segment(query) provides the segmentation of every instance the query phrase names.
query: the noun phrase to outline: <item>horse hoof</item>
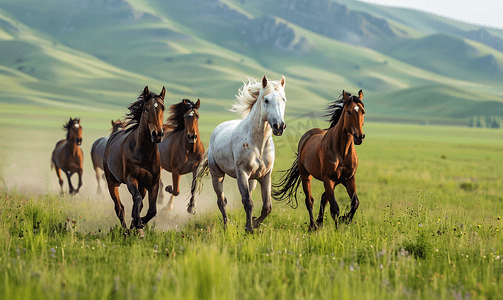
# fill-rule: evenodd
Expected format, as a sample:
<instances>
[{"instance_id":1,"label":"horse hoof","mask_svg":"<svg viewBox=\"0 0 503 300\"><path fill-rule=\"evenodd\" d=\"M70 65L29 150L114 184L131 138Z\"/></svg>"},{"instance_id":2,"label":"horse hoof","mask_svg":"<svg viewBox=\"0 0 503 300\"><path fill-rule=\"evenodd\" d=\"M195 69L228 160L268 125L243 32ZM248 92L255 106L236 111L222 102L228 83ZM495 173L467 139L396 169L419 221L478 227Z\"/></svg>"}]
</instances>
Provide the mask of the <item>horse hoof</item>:
<instances>
[{"instance_id":1,"label":"horse hoof","mask_svg":"<svg viewBox=\"0 0 503 300\"><path fill-rule=\"evenodd\" d=\"M139 238L142 239L145 237L145 233L143 229L137 229Z\"/></svg>"},{"instance_id":2,"label":"horse hoof","mask_svg":"<svg viewBox=\"0 0 503 300\"><path fill-rule=\"evenodd\" d=\"M187 208L187 212L194 215L196 213L196 209L195 205L189 205Z\"/></svg>"}]
</instances>

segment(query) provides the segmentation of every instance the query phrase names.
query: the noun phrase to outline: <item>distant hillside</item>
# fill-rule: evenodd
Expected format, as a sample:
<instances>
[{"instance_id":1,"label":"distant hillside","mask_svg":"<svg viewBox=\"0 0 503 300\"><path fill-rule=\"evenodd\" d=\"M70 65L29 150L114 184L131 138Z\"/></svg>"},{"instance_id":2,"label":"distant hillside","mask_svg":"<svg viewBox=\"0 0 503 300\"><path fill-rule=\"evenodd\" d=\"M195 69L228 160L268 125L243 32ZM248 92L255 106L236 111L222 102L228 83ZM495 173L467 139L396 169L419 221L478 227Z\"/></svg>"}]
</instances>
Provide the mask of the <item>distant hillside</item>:
<instances>
[{"instance_id":1,"label":"distant hillside","mask_svg":"<svg viewBox=\"0 0 503 300\"><path fill-rule=\"evenodd\" d=\"M259 78L264 74L273 79L287 76L287 114L293 116L305 113L307 109L320 116L327 104L337 98L343 89L354 93L363 88L369 120L394 120L398 122L443 122L460 125L472 123L491 124L502 115L503 89L501 85L503 61L503 33L497 30L469 25L417 11L377 6L350 0L343 3L327 0L193 0L179 1L147 0L60 0L44 1L22 0L0 0L0 101L94 109L102 107L126 107L146 84L155 88L166 86L170 103L185 98L202 98L202 111L226 115L237 91L247 77Z\"/></svg>"},{"instance_id":2,"label":"distant hillside","mask_svg":"<svg viewBox=\"0 0 503 300\"><path fill-rule=\"evenodd\" d=\"M471 42L454 37L442 34L435 34L419 39L406 40L394 43L387 41L374 48L379 51L404 62L432 72L461 79L477 81L488 80L492 80L503 77L503 53L489 49Z\"/></svg>"}]
</instances>

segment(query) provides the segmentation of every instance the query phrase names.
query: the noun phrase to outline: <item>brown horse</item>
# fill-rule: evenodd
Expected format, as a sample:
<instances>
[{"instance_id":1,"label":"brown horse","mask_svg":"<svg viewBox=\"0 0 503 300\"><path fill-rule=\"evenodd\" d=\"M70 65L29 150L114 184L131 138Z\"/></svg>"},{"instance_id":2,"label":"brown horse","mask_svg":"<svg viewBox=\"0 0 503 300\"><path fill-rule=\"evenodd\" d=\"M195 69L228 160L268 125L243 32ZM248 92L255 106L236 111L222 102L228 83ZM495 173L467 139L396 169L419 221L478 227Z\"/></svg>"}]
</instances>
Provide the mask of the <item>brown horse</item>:
<instances>
[{"instance_id":1,"label":"brown horse","mask_svg":"<svg viewBox=\"0 0 503 300\"><path fill-rule=\"evenodd\" d=\"M311 129L302 136L299 142L297 158L290 169L286 171L278 184L274 186L273 197L277 200L291 200L292 195L297 203L296 192L301 180L306 197L305 201L310 219L310 230L322 225L325 207L329 201L331 214L337 229L339 216L339 208L334 195L334 187L341 183L345 186L348 194L351 199L351 211L340 218L342 222L350 223L359 205L359 201L356 192L355 174L358 164L357 154L354 145L360 145L365 137L363 133L364 116L365 112L362 100L363 94L360 89L357 97L343 91L340 99L336 101L328 109L330 120L330 128L325 130L318 128ZM313 207L314 199L311 193L311 181L312 177L324 182L325 191L322 196L318 218L315 224L313 217Z\"/></svg>"},{"instance_id":2,"label":"brown horse","mask_svg":"<svg viewBox=\"0 0 503 300\"><path fill-rule=\"evenodd\" d=\"M59 179L59 183L61 188L61 193L63 193L63 181L61 177L60 170L62 170L66 174L69 186L69 191L71 195L77 193L82 185L83 157L82 149L79 147L82 143L82 127L80 124L80 118L71 119L71 117L68 122L63 127L67 132L66 140L59 140L55 148L52 153L51 162L51 169L56 168L56 173ZM74 188L70 179L75 172L79 175L79 180L77 189Z\"/></svg>"},{"instance_id":3,"label":"brown horse","mask_svg":"<svg viewBox=\"0 0 503 300\"><path fill-rule=\"evenodd\" d=\"M104 170L110 194L115 204L115 210L123 228L126 228L124 205L120 202L119 191L119 186L125 183L132 196L133 201L131 229L136 228L142 238L144 235L143 226L156 215L156 201L159 187L160 169L160 157L157 145L163 137L162 125L165 108L164 104L165 90L164 86L159 96L149 90L147 85L136 102L132 103L128 108L129 112L126 116L127 128L111 135L106 145L104 161ZM143 200L148 190L149 208L147 214L140 219L140 213L143 207Z\"/></svg>"},{"instance_id":4,"label":"brown horse","mask_svg":"<svg viewBox=\"0 0 503 300\"><path fill-rule=\"evenodd\" d=\"M167 171L172 173L172 180L173 186L169 185L165 190L171 194L168 204L168 210L173 209L173 197L179 195L180 191L179 186L180 176L192 172L193 178L191 188L191 196L187 211L190 213L195 213L194 193L195 191L196 170L204 154L205 150L199 136L198 124L199 116L198 110L200 106L200 99L194 104L190 99L185 99L179 103L170 106L170 112L171 114L163 128L165 133L164 139L158 146L161 158L161 167ZM159 194L162 195L162 188Z\"/></svg>"},{"instance_id":5,"label":"brown horse","mask_svg":"<svg viewBox=\"0 0 503 300\"><path fill-rule=\"evenodd\" d=\"M101 137L94 142L91 149L91 157L93 165L95 171L96 179L98 184L97 193L101 195L100 178L100 169L103 170L103 161L105 152L106 144L109 138L110 137ZM111 134L123 129L126 124L121 120L117 119L117 121L111 120L112 130ZM106 180L103 172L103 179Z\"/></svg>"}]
</instances>

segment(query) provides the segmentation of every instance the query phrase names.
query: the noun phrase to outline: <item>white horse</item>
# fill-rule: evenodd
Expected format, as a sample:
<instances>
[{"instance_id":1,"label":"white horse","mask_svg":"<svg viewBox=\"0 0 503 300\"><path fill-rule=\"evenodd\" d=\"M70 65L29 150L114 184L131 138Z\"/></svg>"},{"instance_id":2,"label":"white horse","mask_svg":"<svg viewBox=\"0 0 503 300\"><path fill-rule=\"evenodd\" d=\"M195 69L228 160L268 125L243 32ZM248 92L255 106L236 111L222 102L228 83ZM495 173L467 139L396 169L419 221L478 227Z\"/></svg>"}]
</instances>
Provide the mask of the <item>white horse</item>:
<instances>
[{"instance_id":1,"label":"white horse","mask_svg":"<svg viewBox=\"0 0 503 300\"><path fill-rule=\"evenodd\" d=\"M271 177L275 156L275 149L271 133L277 136L281 136L286 126L284 119L286 100L284 89L285 85L285 77L283 76L280 81L268 81L264 74L260 83L253 79L249 79L238 92L237 99L231 110L240 113L244 119L224 122L217 126L212 133L208 149L199 168L197 177L201 180L201 176L209 168L214 190L217 195L217 203L222 214L225 227L228 219L226 210L227 200L224 195L223 186L223 181L226 174L236 179L246 213L246 231L252 232L253 228L257 228L270 213L272 209L271 200ZM253 201L251 195L258 181L261 185L263 205L260 217L254 218L252 227L252 219Z\"/></svg>"}]
</instances>

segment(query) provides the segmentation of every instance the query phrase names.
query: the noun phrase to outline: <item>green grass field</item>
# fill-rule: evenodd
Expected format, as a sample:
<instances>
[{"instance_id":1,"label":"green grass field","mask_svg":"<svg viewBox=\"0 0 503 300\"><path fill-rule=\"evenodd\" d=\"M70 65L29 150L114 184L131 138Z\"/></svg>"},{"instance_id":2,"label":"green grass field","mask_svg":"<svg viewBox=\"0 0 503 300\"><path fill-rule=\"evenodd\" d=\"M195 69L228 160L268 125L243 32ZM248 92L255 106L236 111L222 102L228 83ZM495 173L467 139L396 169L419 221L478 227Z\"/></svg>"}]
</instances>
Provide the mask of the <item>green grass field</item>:
<instances>
[{"instance_id":1,"label":"green grass field","mask_svg":"<svg viewBox=\"0 0 503 300\"><path fill-rule=\"evenodd\" d=\"M353 223L335 230L333 221L327 214L323 228L313 233L307 230L308 215L302 202L296 210L282 203L273 203L273 211L255 234L244 234L245 216L234 180L226 179L225 190L230 203L230 225L223 229L211 184L208 179L197 201L199 212L192 217L185 212L187 192L182 189L182 196L175 198L175 212L161 209L147 228L145 239L122 236L109 195L95 195L96 185L89 154L92 141L107 134L109 119L121 117L124 112L119 110L82 111L42 108L36 110L27 106L2 105L0 148L2 184L0 199L0 297L4 299L118 299L158 298L181 299L433 299L498 299L503 291L503 258L502 219L503 203L502 144L503 130L387 124L367 122L364 127L366 139L358 148L359 168L356 176L358 193L361 203ZM57 140L63 138L62 124L69 117L81 116L84 130L84 185L81 194L73 197L59 196L56 176L49 168L50 154ZM301 117L289 121L285 136L274 138L277 150L274 179L278 180L281 171L290 166L297 140L303 132L303 126L327 125L321 118ZM216 115L202 109L201 116L201 134L206 146L211 131L221 120L234 118L234 114ZM337 187L336 196L342 212L347 212L350 200L343 187ZM315 182L313 187L317 210L323 186ZM129 219L131 204L127 191L121 190ZM262 205L257 190L254 194L256 215ZM163 180L169 182L169 175L163 172Z\"/></svg>"}]
</instances>

